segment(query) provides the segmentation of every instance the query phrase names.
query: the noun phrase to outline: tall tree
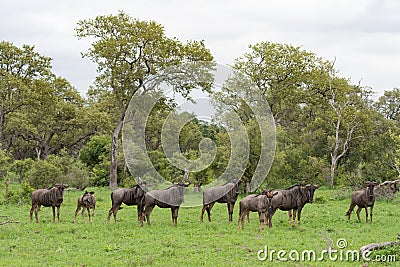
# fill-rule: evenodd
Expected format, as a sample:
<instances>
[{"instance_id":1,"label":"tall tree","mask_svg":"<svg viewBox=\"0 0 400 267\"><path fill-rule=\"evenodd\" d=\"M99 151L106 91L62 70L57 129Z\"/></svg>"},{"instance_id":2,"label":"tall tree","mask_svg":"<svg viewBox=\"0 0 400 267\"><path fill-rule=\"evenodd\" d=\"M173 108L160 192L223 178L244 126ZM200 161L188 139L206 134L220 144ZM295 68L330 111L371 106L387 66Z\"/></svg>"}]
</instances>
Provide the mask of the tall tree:
<instances>
[{"instance_id":1,"label":"tall tree","mask_svg":"<svg viewBox=\"0 0 400 267\"><path fill-rule=\"evenodd\" d=\"M246 74L256 84L259 91L266 96L277 125L278 124L287 126L298 119L298 114L300 110L300 104L304 104L307 99L305 90L313 81L315 72L328 63L315 55L314 53L303 50L299 47L295 47L290 45L268 42L261 42L254 45L249 45L250 51L235 60L234 69L238 70Z\"/></svg>"},{"instance_id":2,"label":"tall tree","mask_svg":"<svg viewBox=\"0 0 400 267\"><path fill-rule=\"evenodd\" d=\"M84 105L84 100L76 89L71 86L64 78L57 77L52 82L42 81L36 81L31 89L32 93L32 97L30 105L24 107L13 117L10 123L21 138L26 141L33 141L35 145L36 158L41 159L45 159L50 154L56 153L63 148L71 149L75 147L78 147L88 140L90 136L96 133L98 125L104 124L101 114L89 107Z\"/></svg>"},{"instance_id":3,"label":"tall tree","mask_svg":"<svg viewBox=\"0 0 400 267\"><path fill-rule=\"evenodd\" d=\"M326 183L330 186L334 185L335 172L341 158L348 152L351 143L353 139L362 137L362 135L354 136L363 121L363 113L367 110L362 107L363 103L363 89L359 86L353 86L349 84L347 80L336 78L329 82L330 93L328 97L330 106L334 113L333 117L327 116L333 122L333 135L330 139L332 144L332 147L330 155L331 159L330 173Z\"/></svg>"},{"instance_id":4,"label":"tall tree","mask_svg":"<svg viewBox=\"0 0 400 267\"><path fill-rule=\"evenodd\" d=\"M31 102L31 89L35 81L42 80L48 81L52 79L53 76L51 72L51 59L41 55L35 51L33 46L23 45L22 48L17 47L10 42L2 41L0 43L0 149L4 148L8 150L11 146L9 143L6 148L5 144L10 142L11 135L5 136L4 133L7 121L6 120L7 116L17 111Z\"/></svg>"},{"instance_id":5,"label":"tall tree","mask_svg":"<svg viewBox=\"0 0 400 267\"><path fill-rule=\"evenodd\" d=\"M297 151L301 151L300 147L302 140L300 139L301 133L307 122L313 119L306 110L315 108L310 101L309 91L319 74L329 63L318 57L313 53L303 50L299 47L276 43L266 42L263 42L248 46L251 51L236 59L233 67L235 71L240 72L251 79L256 86L251 88L247 94L252 95L256 91L267 99L271 111L278 127L282 127L281 133L285 133L284 138L286 140L279 139L277 145L278 152L295 147ZM248 130L251 142L250 147L249 163L246 169L245 178L249 179L255 171L255 167L259 161L260 151L258 142L260 134L256 130L258 126L257 121L252 115L249 109L242 105L240 99L233 100L235 96L233 96L226 90L229 88L223 88L223 92L227 97L222 102L233 107L238 114ZM297 165L289 166L294 169L290 174L299 174L301 165L298 161ZM296 158L300 158L306 152L289 154ZM293 181L292 177L280 176ZM281 170L285 169L287 165L282 165ZM288 156L289 152L284 155ZM311 181L312 177L307 180Z\"/></svg>"},{"instance_id":6,"label":"tall tree","mask_svg":"<svg viewBox=\"0 0 400 267\"><path fill-rule=\"evenodd\" d=\"M400 125L400 89L398 88L394 88L393 90L385 91L383 96L381 96L375 105L376 105L377 110L383 114L386 119L389 119L397 122L398 125Z\"/></svg>"},{"instance_id":7,"label":"tall tree","mask_svg":"<svg viewBox=\"0 0 400 267\"><path fill-rule=\"evenodd\" d=\"M120 12L116 15L98 16L94 19L79 21L76 33L78 38L90 37L95 40L88 52L83 55L89 58L98 65L98 75L96 79L97 86L112 91L116 104L119 109L119 114L113 131L112 138L110 177L110 189L117 188L117 168L118 142L125 115L130 99L137 93L146 94L155 89L145 86L154 76L160 74L165 69L171 66L178 67L187 62L206 61L211 62L213 59L209 51L205 46L203 41L188 41L185 45L175 38L170 38L165 35L164 28L159 24L153 21L142 21L132 18L124 12ZM198 86L210 90L212 81L207 82L196 80L181 82L174 77L165 75L165 79L173 84L174 90L187 97L191 89Z\"/></svg>"}]
</instances>

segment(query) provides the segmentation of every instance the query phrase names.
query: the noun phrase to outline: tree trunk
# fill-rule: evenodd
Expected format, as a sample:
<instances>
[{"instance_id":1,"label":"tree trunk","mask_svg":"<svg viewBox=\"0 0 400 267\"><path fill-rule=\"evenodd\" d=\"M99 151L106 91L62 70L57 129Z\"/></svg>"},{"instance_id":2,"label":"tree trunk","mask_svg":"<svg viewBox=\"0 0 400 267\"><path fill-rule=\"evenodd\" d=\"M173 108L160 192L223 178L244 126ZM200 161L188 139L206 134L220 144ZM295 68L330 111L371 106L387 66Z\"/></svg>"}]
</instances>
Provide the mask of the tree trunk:
<instances>
[{"instance_id":1,"label":"tree trunk","mask_svg":"<svg viewBox=\"0 0 400 267\"><path fill-rule=\"evenodd\" d=\"M0 150L4 149L3 148L3 138L4 122L4 116L3 112L0 116Z\"/></svg>"},{"instance_id":2,"label":"tree trunk","mask_svg":"<svg viewBox=\"0 0 400 267\"><path fill-rule=\"evenodd\" d=\"M364 246L360 248L360 252L363 254L367 251L375 250L396 245L400 245L400 241L397 242L391 241L388 242L376 243L369 244Z\"/></svg>"},{"instance_id":3,"label":"tree trunk","mask_svg":"<svg viewBox=\"0 0 400 267\"><path fill-rule=\"evenodd\" d=\"M9 187L10 181L7 177L5 180L5 203L8 203L9 199Z\"/></svg>"},{"instance_id":4,"label":"tree trunk","mask_svg":"<svg viewBox=\"0 0 400 267\"><path fill-rule=\"evenodd\" d=\"M336 109L332 103L331 104L335 111L338 117L337 119L335 131L335 145L334 149L331 154L331 160L330 175L328 179L327 184L329 186L333 186L334 184L334 179L335 171L337 167L337 164L339 159L338 155L339 147L339 142L340 142L339 138L339 134L341 123L341 116L340 112Z\"/></svg>"},{"instance_id":5,"label":"tree trunk","mask_svg":"<svg viewBox=\"0 0 400 267\"><path fill-rule=\"evenodd\" d=\"M334 185L334 181L335 171L337 167L337 159L338 161L337 155L332 155L331 158L331 163L330 172L329 176L327 180L327 185L332 187Z\"/></svg>"},{"instance_id":6,"label":"tree trunk","mask_svg":"<svg viewBox=\"0 0 400 267\"><path fill-rule=\"evenodd\" d=\"M252 182L248 181L246 183L246 189L245 187L246 193L246 194L250 193L251 187L251 183Z\"/></svg>"},{"instance_id":7,"label":"tree trunk","mask_svg":"<svg viewBox=\"0 0 400 267\"><path fill-rule=\"evenodd\" d=\"M117 125L114 130L112 137L111 157L110 170L110 179L109 188L112 190L116 189L118 185L117 182L117 173L118 153L118 145L119 135L123 124L124 116L121 116Z\"/></svg>"}]
</instances>

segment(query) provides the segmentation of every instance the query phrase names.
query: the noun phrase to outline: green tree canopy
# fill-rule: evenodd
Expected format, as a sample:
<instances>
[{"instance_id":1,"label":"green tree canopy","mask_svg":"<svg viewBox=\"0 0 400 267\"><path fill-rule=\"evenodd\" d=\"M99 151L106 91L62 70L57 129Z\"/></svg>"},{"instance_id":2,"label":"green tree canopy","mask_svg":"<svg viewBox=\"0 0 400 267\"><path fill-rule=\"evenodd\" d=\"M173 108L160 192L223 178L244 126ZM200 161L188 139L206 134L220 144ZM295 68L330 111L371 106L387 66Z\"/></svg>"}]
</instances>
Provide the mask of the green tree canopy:
<instances>
[{"instance_id":1,"label":"green tree canopy","mask_svg":"<svg viewBox=\"0 0 400 267\"><path fill-rule=\"evenodd\" d=\"M174 91L178 92L187 97L193 88L199 87L205 90L210 90L212 81L204 79L202 74L207 73L208 68L199 68L189 73L185 73L185 67L179 72L179 67L186 63L201 61L211 62L213 59L209 51L205 46L203 41L190 41L183 43L175 38L166 37L163 26L153 21L142 21L132 18L124 12L120 12L116 15L98 16L94 19L79 21L76 30L77 38L93 38L94 40L90 49L84 55L97 64L99 74L96 78L96 87L111 91L114 102L119 111L113 133L112 140L110 178L110 188L114 189L117 185L117 172L118 142L122 125L130 99L137 93L145 94L157 89L152 86L155 77L161 77L173 87ZM173 66L177 69L174 76L170 72L164 73L165 70Z\"/></svg>"}]
</instances>

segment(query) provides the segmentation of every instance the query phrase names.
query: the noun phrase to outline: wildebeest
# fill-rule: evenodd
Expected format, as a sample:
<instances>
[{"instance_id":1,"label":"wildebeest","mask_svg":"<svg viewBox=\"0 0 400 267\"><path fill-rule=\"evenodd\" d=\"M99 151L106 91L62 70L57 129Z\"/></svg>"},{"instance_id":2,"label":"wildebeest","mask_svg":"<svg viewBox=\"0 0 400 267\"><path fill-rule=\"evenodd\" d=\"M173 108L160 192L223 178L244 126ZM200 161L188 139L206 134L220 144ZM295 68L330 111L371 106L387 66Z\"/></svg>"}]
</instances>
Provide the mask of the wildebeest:
<instances>
[{"instance_id":1,"label":"wildebeest","mask_svg":"<svg viewBox=\"0 0 400 267\"><path fill-rule=\"evenodd\" d=\"M60 223L60 206L63 201L63 196L64 190L69 186L64 184L55 184L54 186L48 189L38 189L31 193L32 206L30 212L30 221L32 221L32 215L35 211L36 222L38 223L38 212L41 206L48 207L52 206L53 216L53 224L55 221L55 207L57 207L57 211L58 223Z\"/></svg>"},{"instance_id":2,"label":"wildebeest","mask_svg":"<svg viewBox=\"0 0 400 267\"><path fill-rule=\"evenodd\" d=\"M298 220L298 224L300 224L301 214L303 208L306 203L313 203L314 193L319 186L308 184L306 185L296 185L292 186L287 189L283 190L274 190L279 193L272 198L272 208L271 212L267 216L267 222L271 228L272 226L272 217L278 208L283 211L288 211L289 219L290 224L292 225L292 212L293 214L293 221L295 221L297 215Z\"/></svg>"},{"instance_id":3,"label":"wildebeest","mask_svg":"<svg viewBox=\"0 0 400 267\"><path fill-rule=\"evenodd\" d=\"M149 226L150 224L150 215L154 207L157 206L161 208L171 208L172 222L173 226L177 226L177 220L179 208L182 203L183 203L184 199L184 190L190 183L186 183L178 182L180 183L174 184L167 189L161 190L152 190L146 193L144 199L145 204L145 208L141 217L140 218L140 226L143 226L143 220L146 219Z\"/></svg>"},{"instance_id":4,"label":"wildebeest","mask_svg":"<svg viewBox=\"0 0 400 267\"><path fill-rule=\"evenodd\" d=\"M90 224L95 219L90 217L94 217L94 212L96 204L96 200L94 196L94 192L89 192L85 191L85 193L81 196L78 198L77 207L74 217L74 223L76 223L76 217L80 209L83 208L82 211L82 216L84 223L85 221L84 213L86 209L88 214Z\"/></svg>"},{"instance_id":5,"label":"wildebeest","mask_svg":"<svg viewBox=\"0 0 400 267\"><path fill-rule=\"evenodd\" d=\"M143 188L141 188L145 186L143 182L139 182L139 184L134 186L130 188L120 188L113 191L111 195L112 206L108 214L107 221L109 221L111 214L113 214L115 223L116 221L116 217L117 213L120 207L123 202L126 206L137 205L138 217L139 222L142 215L144 207L144 198L145 192Z\"/></svg>"},{"instance_id":6,"label":"wildebeest","mask_svg":"<svg viewBox=\"0 0 400 267\"><path fill-rule=\"evenodd\" d=\"M249 212L258 212L259 216L260 226L260 230L264 230L264 221L267 215L267 212L271 212L272 206L272 200L274 195L278 194L278 192L272 192L267 190L260 194L255 194L249 195L242 199L239 203L239 210L238 229L240 229L240 221L242 229L244 229L244 221L246 214L249 219ZM273 227L270 224L269 227Z\"/></svg>"},{"instance_id":7,"label":"wildebeest","mask_svg":"<svg viewBox=\"0 0 400 267\"><path fill-rule=\"evenodd\" d=\"M232 181L224 185L220 186L211 187L207 189L203 192L203 206L201 216L201 222L203 222L204 211L207 211L208 217L209 222L211 222L211 210L215 202L222 203L227 203L228 214L228 218L229 222L232 222L232 217L235 204L240 191L240 180L233 179Z\"/></svg>"},{"instance_id":8,"label":"wildebeest","mask_svg":"<svg viewBox=\"0 0 400 267\"><path fill-rule=\"evenodd\" d=\"M372 223L372 213L375 200L374 189L375 185L378 183L369 181L365 183L366 188L357 191L352 195L350 207L346 214L348 218L348 220L350 220L350 216L353 210L356 205L358 206L356 213L359 221L361 221L360 216L360 212L362 208L364 208L366 213L366 221L368 224L368 212L367 208L370 207L370 223Z\"/></svg>"}]
</instances>

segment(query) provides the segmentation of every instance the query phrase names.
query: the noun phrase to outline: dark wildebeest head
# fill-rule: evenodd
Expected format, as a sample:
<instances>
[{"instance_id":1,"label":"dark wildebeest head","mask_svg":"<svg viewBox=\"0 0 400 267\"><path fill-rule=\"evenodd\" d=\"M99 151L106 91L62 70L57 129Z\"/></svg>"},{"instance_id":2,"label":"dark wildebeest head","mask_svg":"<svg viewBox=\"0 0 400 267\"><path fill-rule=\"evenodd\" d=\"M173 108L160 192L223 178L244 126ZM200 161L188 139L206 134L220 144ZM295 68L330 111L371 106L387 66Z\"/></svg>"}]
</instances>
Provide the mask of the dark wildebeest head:
<instances>
[{"instance_id":1,"label":"dark wildebeest head","mask_svg":"<svg viewBox=\"0 0 400 267\"><path fill-rule=\"evenodd\" d=\"M314 194L315 190L319 188L320 187L315 185L309 184L308 184L303 187L305 187L308 199L309 204L310 203L313 203L314 199Z\"/></svg>"},{"instance_id":2,"label":"dark wildebeest head","mask_svg":"<svg viewBox=\"0 0 400 267\"><path fill-rule=\"evenodd\" d=\"M264 195L266 195L267 199L266 198L267 204L267 215L270 216L271 216L273 209L273 196L277 195L278 193L279 192L274 192L266 189L261 193Z\"/></svg>"},{"instance_id":3,"label":"dark wildebeest head","mask_svg":"<svg viewBox=\"0 0 400 267\"><path fill-rule=\"evenodd\" d=\"M232 183L236 184L235 189L235 194L239 194L240 192L240 188L242 181L239 179L232 179L231 183Z\"/></svg>"},{"instance_id":4,"label":"dark wildebeest head","mask_svg":"<svg viewBox=\"0 0 400 267\"><path fill-rule=\"evenodd\" d=\"M369 181L365 183L365 185L367 188L368 195L370 198L374 197L374 189L375 185L378 185L376 184L378 183Z\"/></svg>"},{"instance_id":5,"label":"dark wildebeest head","mask_svg":"<svg viewBox=\"0 0 400 267\"><path fill-rule=\"evenodd\" d=\"M187 188L189 185L189 183L179 182L176 185L178 189L180 199L181 198L185 197L184 196L184 192L186 186Z\"/></svg>"},{"instance_id":6,"label":"dark wildebeest head","mask_svg":"<svg viewBox=\"0 0 400 267\"><path fill-rule=\"evenodd\" d=\"M67 184L55 184L54 186L49 188L49 190L55 190L56 192L57 201L58 200L62 200L63 198L63 194L65 189L69 187L68 186Z\"/></svg>"},{"instance_id":7,"label":"dark wildebeest head","mask_svg":"<svg viewBox=\"0 0 400 267\"><path fill-rule=\"evenodd\" d=\"M136 186L134 186L135 190L135 194L134 192L136 198L138 199L142 199L144 197L145 193L147 190L146 184L147 183L143 182L140 178Z\"/></svg>"},{"instance_id":8,"label":"dark wildebeest head","mask_svg":"<svg viewBox=\"0 0 400 267\"><path fill-rule=\"evenodd\" d=\"M185 187L188 187L190 183L179 182L177 183L172 185L171 187L175 187L178 188L178 202L182 203L183 201L185 189Z\"/></svg>"}]
</instances>

